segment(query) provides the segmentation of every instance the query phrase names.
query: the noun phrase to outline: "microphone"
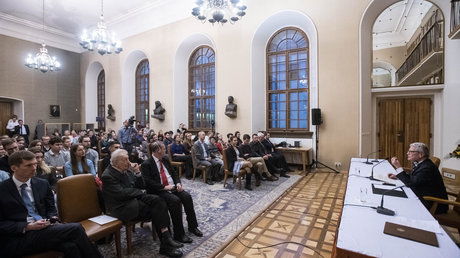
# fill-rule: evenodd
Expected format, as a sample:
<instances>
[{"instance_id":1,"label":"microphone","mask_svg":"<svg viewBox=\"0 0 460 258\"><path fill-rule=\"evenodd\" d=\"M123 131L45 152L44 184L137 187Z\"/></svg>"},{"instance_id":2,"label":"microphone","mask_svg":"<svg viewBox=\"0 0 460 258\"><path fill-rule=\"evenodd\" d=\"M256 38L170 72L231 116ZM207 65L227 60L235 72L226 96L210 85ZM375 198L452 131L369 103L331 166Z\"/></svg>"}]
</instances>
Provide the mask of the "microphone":
<instances>
[{"instance_id":1,"label":"microphone","mask_svg":"<svg viewBox=\"0 0 460 258\"><path fill-rule=\"evenodd\" d=\"M381 205L377 207L377 213L384 214L382 215L394 216L395 214L396 213L392 210L383 207L384 201L384 195L389 192L405 186L406 185L402 185L388 190L382 193Z\"/></svg>"},{"instance_id":2,"label":"microphone","mask_svg":"<svg viewBox=\"0 0 460 258\"><path fill-rule=\"evenodd\" d=\"M386 158L373 166L371 170L371 176L367 177L371 180L378 181L382 181L382 180L374 178L373 176L374 172L374 167L375 167L384 162L388 160L390 158L388 157Z\"/></svg>"},{"instance_id":3,"label":"microphone","mask_svg":"<svg viewBox=\"0 0 460 258\"><path fill-rule=\"evenodd\" d=\"M366 162L362 162L365 164L373 164L373 163L369 161L369 157L372 153L373 154L381 152L381 150L377 150L379 151L372 152L367 155L367 157ZM376 161L374 160L373 162L378 162L378 160Z\"/></svg>"}]
</instances>

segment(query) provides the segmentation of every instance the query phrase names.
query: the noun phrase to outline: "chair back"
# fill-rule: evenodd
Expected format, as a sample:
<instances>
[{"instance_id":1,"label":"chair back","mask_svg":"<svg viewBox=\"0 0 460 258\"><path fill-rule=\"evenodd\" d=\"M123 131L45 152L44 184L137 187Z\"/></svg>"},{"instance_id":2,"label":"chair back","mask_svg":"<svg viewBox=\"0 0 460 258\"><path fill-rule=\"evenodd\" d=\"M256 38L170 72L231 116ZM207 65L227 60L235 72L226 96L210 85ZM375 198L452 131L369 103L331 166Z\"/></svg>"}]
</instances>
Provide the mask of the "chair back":
<instances>
[{"instance_id":1,"label":"chair back","mask_svg":"<svg viewBox=\"0 0 460 258\"><path fill-rule=\"evenodd\" d=\"M223 150L222 153L222 157L224 165L222 166L224 166L224 170L228 171L228 167L227 156L226 150Z\"/></svg>"},{"instance_id":2,"label":"chair back","mask_svg":"<svg viewBox=\"0 0 460 258\"><path fill-rule=\"evenodd\" d=\"M439 169L439 167L441 160L437 157L433 156L429 158L431 159L431 160Z\"/></svg>"},{"instance_id":3,"label":"chair back","mask_svg":"<svg viewBox=\"0 0 460 258\"><path fill-rule=\"evenodd\" d=\"M195 156L196 158L194 147L193 145L191 149L191 153L193 168L195 169L197 168L197 164L196 160Z\"/></svg>"},{"instance_id":4,"label":"chair back","mask_svg":"<svg viewBox=\"0 0 460 258\"><path fill-rule=\"evenodd\" d=\"M90 174L80 174L61 179L57 183L57 200L59 216L62 222L79 222L95 216L101 215L102 211L99 205L95 181L94 177Z\"/></svg>"},{"instance_id":5,"label":"chair back","mask_svg":"<svg viewBox=\"0 0 460 258\"><path fill-rule=\"evenodd\" d=\"M103 159L99 159L97 163L97 174L99 178L101 178L104 171L102 169L102 163Z\"/></svg>"},{"instance_id":6,"label":"chair back","mask_svg":"<svg viewBox=\"0 0 460 258\"><path fill-rule=\"evenodd\" d=\"M167 147L167 155L170 162L172 162L173 161L171 151L171 145L170 143Z\"/></svg>"}]
</instances>

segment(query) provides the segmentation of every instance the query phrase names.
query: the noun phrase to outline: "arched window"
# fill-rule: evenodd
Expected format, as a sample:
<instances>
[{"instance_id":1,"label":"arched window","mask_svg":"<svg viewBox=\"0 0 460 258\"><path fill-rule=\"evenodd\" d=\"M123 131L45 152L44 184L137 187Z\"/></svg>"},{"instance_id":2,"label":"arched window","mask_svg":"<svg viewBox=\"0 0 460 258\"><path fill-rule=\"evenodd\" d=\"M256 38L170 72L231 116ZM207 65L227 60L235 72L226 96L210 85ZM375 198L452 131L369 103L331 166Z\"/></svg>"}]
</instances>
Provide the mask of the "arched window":
<instances>
[{"instance_id":1,"label":"arched window","mask_svg":"<svg viewBox=\"0 0 460 258\"><path fill-rule=\"evenodd\" d=\"M210 48L206 46L201 46L192 55L189 61L189 129L196 130L203 130L212 128L212 126L215 120L215 58L214 51Z\"/></svg>"},{"instance_id":2,"label":"arched window","mask_svg":"<svg viewBox=\"0 0 460 258\"><path fill-rule=\"evenodd\" d=\"M309 103L309 68L308 39L304 33L296 28L284 28L273 35L268 44L266 49L267 57L267 88L266 92L267 106L267 131L275 133L293 132L304 132L309 129L308 117Z\"/></svg>"},{"instance_id":3,"label":"arched window","mask_svg":"<svg viewBox=\"0 0 460 258\"><path fill-rule=\"evenodd\" d=\"M105 73L103 69L99 74L98 76L97 83L97 105L98 109L97 113L98 119L98 128L101 129L105 129Z\"/></svg>"},{"instance_id":4,"label":"arched window","mask_svg":"<svg viewBox=\"0 0 460 258\"><path fill-rule=\"evenodd\" d=\"M143 126L149 123L149 63L147 58L139 63L136 69L136 81L135 94L136 112L135 116L137 121Z\"/></svg>"}]
</instances>

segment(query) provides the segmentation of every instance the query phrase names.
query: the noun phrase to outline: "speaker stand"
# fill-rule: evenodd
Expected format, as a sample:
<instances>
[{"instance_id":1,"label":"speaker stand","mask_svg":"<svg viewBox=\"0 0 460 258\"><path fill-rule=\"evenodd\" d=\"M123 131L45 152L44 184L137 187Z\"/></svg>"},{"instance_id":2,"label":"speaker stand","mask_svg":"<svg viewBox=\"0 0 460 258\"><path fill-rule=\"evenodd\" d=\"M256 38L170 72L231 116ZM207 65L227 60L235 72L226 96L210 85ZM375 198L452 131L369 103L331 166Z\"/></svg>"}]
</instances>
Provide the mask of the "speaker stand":
<instances>
[{"instance_id":1,"label":"speaker stand","mask_svg":"<svg viewBox=\"0 0 460 258\"><path fill-rule=\"evenodd\" d=\"M316 147L315 158L312 163L311 168L314 166L316 167L314 168L320 168L319 165L321 165L326 168L327 168L332 171L336 173L341 173L335 169L332 168L319 161L318 160L319 136L319 125L316 125L316 136L315 134L316 142Z\"/></svg>"}]
</instances>

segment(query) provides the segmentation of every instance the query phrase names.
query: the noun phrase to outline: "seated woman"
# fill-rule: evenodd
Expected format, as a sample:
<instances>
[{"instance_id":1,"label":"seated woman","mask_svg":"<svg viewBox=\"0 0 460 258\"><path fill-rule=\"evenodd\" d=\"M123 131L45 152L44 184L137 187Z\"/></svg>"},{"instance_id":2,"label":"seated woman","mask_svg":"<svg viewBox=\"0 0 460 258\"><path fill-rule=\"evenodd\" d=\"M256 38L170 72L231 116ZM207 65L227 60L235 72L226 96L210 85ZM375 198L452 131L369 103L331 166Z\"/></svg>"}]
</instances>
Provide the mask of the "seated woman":
<instances>
[{"instance_id":1,"label":"seated woman","mask_svg":"<svg viewBox=\"0 0 460 258\"><path fill-rule=\"evenodd\" d=\"M54 192L56 192L56 185L57 181L56 174L56 169L57 168L48 166L44 161L44 153L41 148L42 147L35 146L37 147L30 148L29 151L33 153L34 153L37 163L36 173L36 177L44 179L48 182Z\"/></svg>"},{"instance_id":2,"label":"seated woman","mask_svg":"<svg viewBox=\"0 0 460 258\"><path fill-rule=\"evenodd\" d=\"M176 133L174 137L174 141L171 145L170 149L171 151L172 161L183 162L185 163L185 175L187 179L191 179L193 176L193 166L192 159L190 155L185 154L184 146L181 143L181 137L179 133Z\"/></svg>"},{"instance_id":3,"label":"seated woman","mask_svg":"<svg viewBox=\"0 0 460 258\"><path fill-rule=\"evenodd\" d=\"M221 152L225 149L227 148L227 144L223 139L223 138L222 134L218 133L216 134L217 136L217 144L216 144L220 152Z\"/></svg>"},{"instance_id":4,"label":"seated woman","mask_svg":"<svg viewBox=\"0 0 460 258\"><path fill-rule=\"evenodd\" d=\"M245 188L249 190L252 190L251 185L251 170L252 166L251 162L244 160L237 147L237 145L238 141L236 136L232 136L230 139L231 146L228 147L225 151L226 151L227 161L228 170L233 172L233 175L237 175L240 170L242 169L246 170L247 175L246 176L246 181Z\"/></svg>"},{"instance_id":5,"label":"seated woman","mask_svg":"<svg viewBox=\"0 0 460 258\"><path fill-rule=\"evenodd\" d=\"M187 155L191 155L191 149L193 145L192 137L192 133L185 133L185 136L182 145L184 149L184 153Z\"/></svg>"},{"instance_id":6,"label":"seated woman","mask_svg":"<svg viewBox=\"0 0 460 258\"><path fill-rule=\"evenodd\" d=\"M32 141L31 141L28 147L31 148L35 147L39 147L42 148L42 141L40 140L34 140Z\"/></svg>"},{"instance_id":7,"label":"seated woman","mask_svg":"<svg viewBox=\"0 0 460 258\"><path fill-rule=\"evenodd\" d=\"M94 176L96 176L96 174L94 166L92 161L88 159L86 159L86 155L85 150L82 144L75 144L71 146L70 154L71 160L65 163L65 171L66 177L79 174L83 174L90 173Z\"/></svg>"},{"instance_id":8,"label":"seated woman","mask_svg":"<svg viewBox=\"0 0 460 258\"><path fill-rule=\"evenodd\" d=\"M236 131L234 135L235 136L237 137L237 146L240 146L242 143L241 137L241 133L238 131Z\"/></svg>"}]
</instances>

